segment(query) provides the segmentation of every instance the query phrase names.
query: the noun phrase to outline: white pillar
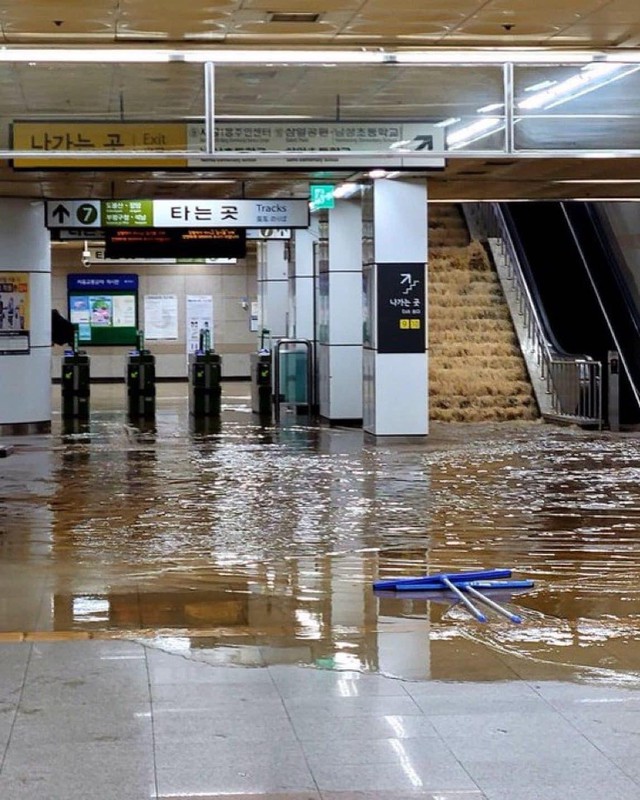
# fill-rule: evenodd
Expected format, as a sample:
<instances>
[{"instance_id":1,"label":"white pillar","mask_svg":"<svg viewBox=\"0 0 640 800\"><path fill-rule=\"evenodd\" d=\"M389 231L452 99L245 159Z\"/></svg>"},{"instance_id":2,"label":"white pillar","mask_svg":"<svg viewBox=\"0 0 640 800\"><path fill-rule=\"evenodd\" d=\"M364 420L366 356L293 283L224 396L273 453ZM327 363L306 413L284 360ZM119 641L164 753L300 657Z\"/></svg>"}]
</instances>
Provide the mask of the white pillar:
<instances>
[{"instance_id":1,"label":"white pillar","mask_svg":"<svg viewBox=\"0 0 640 800\"><path fill-rule=\"evenodd\" d=\"M363 425L365 431L375 435L426 435L428 430L427 285L427 187L424 181L396 180L377 179L364 193L363 207L365 236L364 243L365 331L363 377L364 408Z\"/></svg>"},{"instance_id":2,"label":"white pillar","mask_svg":"<svg viewBox=\"0 0 640 800\"><path fill-rule=\"evenodd\" d=\"M288 336L288 262L286 257L285 240L268 240L257 242L257 287L259 310L259 329L269 329L271 340Z\"/></svg>"},{"instance_id":3,"label":"white pillar","mask_svg":"<svg viewBox=\"0 0 640 800\"><path fill-rule=\"evenodd\" d=\"M337 201L335 207L329 210L325 242L320 244L321 251L325 249L327 258L319 257L319 298L318 385L319 411L321 416L331 421L362 421L362 216L359 199Z\"/></svg>"},{"instance_id":4,"label":"white pillar","mask_svg":"<svg viewBox=\"0 0 640 800\"><path fill-rule=\"evenodd\" d=\"M51 265L49 233L44 224L44 208L42 203L23 200L0 199L0 278L3 307L0 317L0 434L49 432L51 423ZM17 342L29 349L23 354L8 354ZM28 340L21 332L22 327L28 334ZM18 314L14 311L16 302L20 308Z\"/></svg>"},{"instance_id":5,"label":"white pillar","mask_svg":"<svg viewBox=\"0 0 640 800\"><path fill-rule=\"evenodd\" d=\"M316 250L318 242L318 215L312 215L309 229L294 229L291 251L291 260L289 266L289 305L290 337L307 339L311 341L315 340L315 306L314 263Z\"/></svg>"}]
</instances>

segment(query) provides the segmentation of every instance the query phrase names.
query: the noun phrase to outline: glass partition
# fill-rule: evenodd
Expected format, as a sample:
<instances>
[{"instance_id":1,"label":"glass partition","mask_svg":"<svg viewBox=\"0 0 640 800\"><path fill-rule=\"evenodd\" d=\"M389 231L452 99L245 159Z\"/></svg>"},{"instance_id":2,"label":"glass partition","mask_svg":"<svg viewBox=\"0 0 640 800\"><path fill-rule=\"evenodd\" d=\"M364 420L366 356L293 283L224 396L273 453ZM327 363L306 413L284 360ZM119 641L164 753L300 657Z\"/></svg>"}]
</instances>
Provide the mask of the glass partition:
<instances>
[{"instance_id":1,"label":"glass partition","mask_svg":"<svg viewBox=\"0 0 640 800\"><path fill-rule=\"evenodd\" d=\"M183 152L187 149L187 125L192 119L204 120L203 65L178 63L89 63L85 64L43 63L1 63L0 72L0 148L29 155L15 158L14 164L17 168L56 167L56 156L63 158L64 166L101 167L117 166L120 159L92 157L93 152L112 153L124 159L149 151L164 153ZM125 163L124 166L181 165L186 162L182 159L173 164L166 160L134 159L135 163Z\"/></svg>"},{"instance_id":2,"label":"glass partition","mask_svg":"<svg viewBox=\"0 0 640 800\"><path fill-rule=\"evenodd\" d=\"M17 168L56 167L56 160L65 167L232 166L234 153L239 166L278 166L274 157L287 152L283 166L310 166L315 156L319 166L333 159L343 164L345 152L354 166L372 164L379 158L385 167L397 157L402 167L437 165L452 156L557 154L640 151L640 64L614 62L603 59L573 64L377 64L225 63L214 66L177 58L163 62L85 63L2 61L0 68L0 157L10 158ZM297 165L292 165L294 152L300 154Z\"/></svg>"},{"instance_id":3,"label":"glass partition","mask_svg":"<svg viewBox=\"0 0 640 800\"><path fill-rule=\"evenodd\" d=\"M563 66L559 65L542 67L518 66L514 67L514 146L516 151L631 150L640 148L640 65L599 61L585 65Z\"/></svg>"}]
</instances>

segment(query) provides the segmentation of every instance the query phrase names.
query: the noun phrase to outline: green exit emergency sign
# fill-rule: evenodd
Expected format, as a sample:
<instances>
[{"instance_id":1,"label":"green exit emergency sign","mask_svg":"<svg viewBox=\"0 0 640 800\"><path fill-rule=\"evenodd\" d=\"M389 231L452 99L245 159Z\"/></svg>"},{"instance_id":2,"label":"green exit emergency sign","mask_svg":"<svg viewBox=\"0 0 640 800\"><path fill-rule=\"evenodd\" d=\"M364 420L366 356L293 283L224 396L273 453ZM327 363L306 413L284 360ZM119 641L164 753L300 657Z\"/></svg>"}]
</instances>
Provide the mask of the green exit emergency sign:
<instances>
[{"instance_id":1,"label":"green exit emergency sign","mask_svg":"<svg viewBox=\"0 0 640 800\"><path fill-rule=\"evenodd\" d=\"M313 209L319 209L332 208L335 206L334 189L334 185L328 184L310 184L310 201Z\"/></svg>"}]
</instances>

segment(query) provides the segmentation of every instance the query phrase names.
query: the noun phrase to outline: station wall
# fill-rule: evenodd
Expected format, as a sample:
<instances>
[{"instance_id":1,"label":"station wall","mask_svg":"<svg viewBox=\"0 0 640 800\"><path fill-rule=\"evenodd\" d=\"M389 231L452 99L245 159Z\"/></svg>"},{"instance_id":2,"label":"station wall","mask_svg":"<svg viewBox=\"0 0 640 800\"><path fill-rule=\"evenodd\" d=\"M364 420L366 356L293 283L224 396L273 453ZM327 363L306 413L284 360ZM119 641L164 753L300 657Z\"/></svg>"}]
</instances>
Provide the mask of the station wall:
<instances>
[{"instance_id":1,"label":"station wall","mask_svg":"<svg viewBox=\"0 0 640 800\"><path fill-rule=\"evenodd\" d=\"M187 379L187 363L186 299L188 295L211 295L213 299L213 348L222 358L222 378L248 378L250 374L249 354L258 348L258 333L250 329L251 302L256 300L256 269L255 246L248 247L247 258L232 264L181 263L181 264L122 262L115 264L93 264L88 268L83 265L81 244L75 242L69 245L52 245L52 306L67 318L67 277L68 273L137 274L139 281L138 306L139 324L144 331L144 295L173 295L177 297L178 319L178 338L171 340L145 340L146 347L156 356L156 374L159 379ZM126 357L131 348L123 346L86 346L81 346L91 357L91 378L124 380ZM52 378L59 378L64 347L53 345Z\"/></svg>"}]
</instances>

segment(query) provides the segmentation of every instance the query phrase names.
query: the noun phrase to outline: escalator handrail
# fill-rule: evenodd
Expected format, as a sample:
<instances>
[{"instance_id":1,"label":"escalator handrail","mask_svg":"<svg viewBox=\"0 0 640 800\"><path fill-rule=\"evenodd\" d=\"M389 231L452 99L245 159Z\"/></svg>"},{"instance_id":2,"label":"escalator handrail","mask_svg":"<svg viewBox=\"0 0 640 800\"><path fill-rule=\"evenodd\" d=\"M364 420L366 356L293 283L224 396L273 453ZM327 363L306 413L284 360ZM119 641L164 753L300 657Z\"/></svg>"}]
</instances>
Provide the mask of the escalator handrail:
<instances>
[{"instance_id":1,"label":"escalator handrail","mask_svg":"<svg viewBox=\"0 0 640 800\"><path fill-rule=\"evenodd\" d=\"M502 208L508 204L497 203L495 211L502 221L502 234L514 252L515 262L518 266L522 279L521 291L525 294L527 303L530 308L529 312L535 320L549 358L557 360L570 360L589 361L593 360L588 354L571 352L562 347L557 340L544 308L530 263L518 233L516 224L508 208Z\"/></svg>"},{"instance_id":2,"label":"escalator handrail","mask_svg":"<svg viewBox=\"0 0 640 800\"><path fill-rule=\"evenodd\" d=\"M499 203L474 205L475 212L464 212L473 235L480 239L486 239L489 245L493 239L502 254L503 267L497 267L507 298L512 294L515 306L508 300L515 325L517 315L522 321L518 335L528 369L532 379L542 415L549 420L576 422L582 425L595 425L602 428L602 364L588 355L573 355L560 348L554 348L547 336L522 270L503 211ZM539 395L540 381L544 386L543 392ZM509 284L512 291L506 290Z\"/></svg>"},{"instance_id":3,"label":"escalator handrail","mask_svg":"<svg viewBox=\"0 0 640 800\"><path fill-rule=\"evenodd\" d=\"M587 212L591 220L603 254L614 278L618 295L618 299L622 301L626 312L627 324L631 328L630 332L633 337L632 341L640 342L640 310L637 304L632 300L628 284L628 280L622 267L625 260L622 252L609 220L594 206L588 203Z\"/></svg>"},{"instance_id":4,"label":"escalator handrail","mask_svg":"<svg viewBox=\"0 0 640 800\"><path fill-rule=\"evenodd\" d=\"M598 225L587 203L583 209L597 239L600 251L600 257L604 262L604 275L611 277L614 285L606 286L609 304L613 300L621 302L622 315L612 316L603 297L603 286L598 284L594 270L596 254L592 253L587 257L580 241L579 220L564 202L560 204L568 224L582 263L592 287L621 363L628 378L630 387L639 408L640 408L640 391L637 378L640 374L640 361L637 357L632 360L629 350L625 343L629 341L636 351L635 343L639 341L640 331L637 322L637 314L631 309L627 294L621 286L622 279L620 266L610 249L611 243L604 240L604 231L602 226ZM615 298L610 297L612 288L616 294Z\"/></svg>"},{"instance_id":5,"label":"escalator handrail","mask_svg":"<svg viewBox=\"0 0 640 800\"><path fill-rule=\"evenodd\" d=\"M514 219L506 203L498 203L496 212L502 221L503 234L508 244L512 248L522 279L521 291L525 293L527 303L541 333L549 354L561 358L570 358L575 357L560 346L553 332L540 297L534 274L527 256Z\"/></svg>"}]
</instances>

